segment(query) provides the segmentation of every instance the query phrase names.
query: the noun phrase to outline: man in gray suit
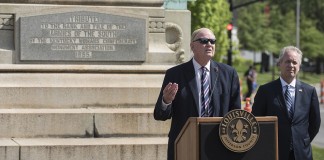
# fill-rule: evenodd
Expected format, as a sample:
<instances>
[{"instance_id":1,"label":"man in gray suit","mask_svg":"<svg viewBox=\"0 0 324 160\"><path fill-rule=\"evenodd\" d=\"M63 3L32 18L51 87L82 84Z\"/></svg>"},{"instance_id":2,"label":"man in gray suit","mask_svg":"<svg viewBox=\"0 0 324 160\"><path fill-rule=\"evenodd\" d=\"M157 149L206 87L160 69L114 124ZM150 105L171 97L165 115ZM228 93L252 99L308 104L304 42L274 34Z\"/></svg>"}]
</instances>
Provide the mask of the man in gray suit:
<instances>
[{"instance_id":1,"label":"man in gray suit","mask_svg":"<svg viewBox=\"0 0 324 160\"><path fill-rule=\"evenodd\" d=\"M239 79L237 73L232 67L222 63L218 63L212 60L215 53L216 39L212 31L206 28L202 28L193 32L190 45L194 55L192 59L187 62L174 67L166 71L160 94L156 103L154 111L154 118L157 120L166 120L172 118L171 126L169 134L168 153L168 160L174 160L174 142L185 123L189 117L222 117L229 111L233 109L240 109L241 107Z\"/></svg>"},{"instance_id":2,"label":"man in gray suit","mask_svg":"<svg viewBox=\"0 0 324 160\"><path fill-rule=\"evenodd\" d=\"M318 97L315 88L307 84L296 79L298 72L299 72L302 58L302 52L297 48L293 46L287 46L282 49L279 58L278 65L281 71L280 76L277 80L268 83L259 87L254 99L254 103L252 107L252 113L256 116L278 116L278 133L279 155L279 160L312 160L311 142L319 131L321 121L320 114Z\"/></svg>"}]
</instances>

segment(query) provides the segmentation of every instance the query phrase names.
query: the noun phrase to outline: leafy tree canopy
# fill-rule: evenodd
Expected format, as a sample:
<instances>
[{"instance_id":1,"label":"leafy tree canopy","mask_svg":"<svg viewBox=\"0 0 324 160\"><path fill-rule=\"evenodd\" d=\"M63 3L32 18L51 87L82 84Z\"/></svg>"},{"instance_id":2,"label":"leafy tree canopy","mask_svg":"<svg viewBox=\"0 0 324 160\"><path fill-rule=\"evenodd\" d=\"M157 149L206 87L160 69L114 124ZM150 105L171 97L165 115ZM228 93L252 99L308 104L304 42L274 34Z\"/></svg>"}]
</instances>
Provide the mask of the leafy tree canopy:
<instances>
[{"instance_id":1,"label":"leafy tree canopy","mask_svg":"<svg viewBox=\"0 0 324 160\"><path fill-rule=\"evenodd\" d=\"M229 23L230 22L232 17L232 13L229 10L229 5L226 0L198 0L196 1L192 1L188 3L188 9L191 11L192 15L192 21L191 26L192 30L195 30L204 27L211 29L214 33L216 37L217 40L216 45L216 53L214 58L218 61L222 61L222 57L227 54L227 51L229 47L229 40L227 36L227 32L226 27Z\"/></svg>"},{"instance_id":2,"label":"leafy tree canopy","mask_svg":"<svg viewBox=\"0 0 324 160\"><path fill-rule=\"evenodd\" d=\"M239 45L241 49L246 49L254 51L269 51L276 54L283 47L289 45L296 45L296 0L270 0L268 1L260 2L245 6L235 10L235 17L234 21L237 22L238 36L240 43ZM229 10L229 5L227 0L196 0L188 3L188 8L192 14L192 30L204 27L210 28L214 32L217 39L215 60L221 61L226 54L229 47L229 40L227 35L226 26L233 19L233 15ZM300 0L301 15L300 18L300 36L299 40L300 48L306 57L311 58L320 57L324 57L324 45L320 44L324 41L324 14L324 0ZM253 1L254 0L232 0L234 6Z\"/></svg>"},{"instance_id":3,"label":"leafy tree canopy","mask_svg":"<svg viewBox=\"0 0 324 160\"><path fill-rule=\"evenodd\" d=\"M296 1L289 0L285 1L281 0L274 0L264 3L259 3L247 6L242 8L237 11L239 16L237 19L238 23L238 34L242 48L255 51L261 51L266 50L277 54L281 48L288 45L296 45ZM324 39L324 32L321 32L322 27L318 27L319 21L319 13L310 12L312 9L309 4L305 5L307 0L301 0L300 29L300 35L299 39L300 43L300 48L307 58L324 57L323 46L321 43ZM319 6L314 8L316 12L319 8L324 9L322 6L324 3L317 0L308 0L312 4L316 4ZM307 11L303 11L306 9L307 7Z\"/></svg>"}]
</instances>

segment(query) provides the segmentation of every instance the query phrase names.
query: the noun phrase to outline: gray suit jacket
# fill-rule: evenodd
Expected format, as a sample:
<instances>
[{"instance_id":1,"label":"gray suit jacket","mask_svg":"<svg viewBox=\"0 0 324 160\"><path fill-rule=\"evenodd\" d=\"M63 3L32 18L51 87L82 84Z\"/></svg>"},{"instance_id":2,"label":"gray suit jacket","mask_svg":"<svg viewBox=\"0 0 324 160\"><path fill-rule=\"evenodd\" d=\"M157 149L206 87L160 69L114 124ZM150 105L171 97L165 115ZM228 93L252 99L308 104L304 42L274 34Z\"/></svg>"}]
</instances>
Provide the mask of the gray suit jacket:
<instances>
[{"instance_id":1,"label":"gray suit jacket","mask_svg":"<svg viewBox=\"0 0 324 160\"><path fill-rule=\"evenodd\" d=\"M289 118L287 109L282 91L282 86L279 78L278 79L267 84L260 86L258 90L254 99L254 103L252 107L252 113L256 116L278 116L278 133L279 155L279 160L287 160L289 156L291 139L293 140L294 152L296 160L312 160L311 142L319 131L321 121L319 107L319 103L317 94L315 88L307 84L297 80L296 83L295 97L294 116L292 119Z\"/></svg>"}]
</instances>

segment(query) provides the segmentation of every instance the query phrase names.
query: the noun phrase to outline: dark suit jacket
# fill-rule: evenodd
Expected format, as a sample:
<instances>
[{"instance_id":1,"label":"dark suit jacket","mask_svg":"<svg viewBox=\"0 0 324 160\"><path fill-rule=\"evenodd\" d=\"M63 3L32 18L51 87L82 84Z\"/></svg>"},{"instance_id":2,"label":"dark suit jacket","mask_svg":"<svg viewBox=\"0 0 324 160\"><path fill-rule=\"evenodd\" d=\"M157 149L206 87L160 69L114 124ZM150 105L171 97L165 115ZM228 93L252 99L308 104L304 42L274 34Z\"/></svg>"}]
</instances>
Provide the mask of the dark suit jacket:
<instances>
[{"instance_id":1,"label":"dark suit jacket","mask_svg":"<svg viewBox=\"0 0 324 160\"><path fill-rule=\"evenodd\" d=\"M317 94L315 88L305 83L301 82L297 80L296 82L294 114L293 120L289 118L287 109L282 91L282 86L279 78L274 81L259 87L259 88L254 99L254 103L252 109L252 113L256 116L278 116L278 133L279 155L279 160L287 160L289 156L291 138L293 140L294 152L296 160L312 160L311 142L319 131L321 121L319 107L319 103Z\"/></svg>"},{"instance_id":2,"label":"dark suit jacket","mask_svg":"<svg viewBox=\"0 0 324 160\"><path fill-rule=\"evenodd\" d=\"M194 68L192 60L190 61L179 65L167 70L165 76L159 97L156 103L154 111L154 118L157 120L166 120L172 118L171 126L169 134L168 155L168 160L172 160L174 157L174 142L178 135L180 131L186 122L189 117L199 117L198 109L199 101L197 85L196 81ZM225 64L219 63L214 62L216 61L211 61L210 75L211 77L211 88L215 87L212 93L211 102L210 104L213 108L213 116L216 117L224 116L227 112L233 109L241 109L240 93L240 89L238 76L235 70L231 67ZM178 91L174 100L170 106L165 110L161 110L162 102L163 90L169 82L176 83L178 84Z\"/></svg>"}]
</instances>

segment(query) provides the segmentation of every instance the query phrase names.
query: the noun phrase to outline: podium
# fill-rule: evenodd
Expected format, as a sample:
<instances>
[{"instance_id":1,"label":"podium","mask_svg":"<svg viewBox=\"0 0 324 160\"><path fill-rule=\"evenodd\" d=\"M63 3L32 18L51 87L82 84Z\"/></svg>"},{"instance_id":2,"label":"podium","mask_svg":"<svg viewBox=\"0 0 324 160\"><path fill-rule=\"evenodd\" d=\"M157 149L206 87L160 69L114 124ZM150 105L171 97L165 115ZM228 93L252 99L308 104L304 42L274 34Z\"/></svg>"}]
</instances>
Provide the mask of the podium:
<instances>
[{"instance_id":1,"label":"podium","mask_svg":"<svg viewBox=\"0 0 324 160\"><path fill-rule=\"evenodd\" d=\"M222 160L278 160L278 130L277 117L273 116L269 116L265 117L255 117L259 125L259 136L257 141L254 146L250 149L244 152L237 152L229 150L222 142L219 133L219 127L223 117L208 117L204 118L198 117L192 117L188 119L186 123L182 129L175 142L175 160L213 160L217 159Z\"/></svg>"}]
</instances>

